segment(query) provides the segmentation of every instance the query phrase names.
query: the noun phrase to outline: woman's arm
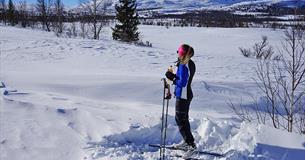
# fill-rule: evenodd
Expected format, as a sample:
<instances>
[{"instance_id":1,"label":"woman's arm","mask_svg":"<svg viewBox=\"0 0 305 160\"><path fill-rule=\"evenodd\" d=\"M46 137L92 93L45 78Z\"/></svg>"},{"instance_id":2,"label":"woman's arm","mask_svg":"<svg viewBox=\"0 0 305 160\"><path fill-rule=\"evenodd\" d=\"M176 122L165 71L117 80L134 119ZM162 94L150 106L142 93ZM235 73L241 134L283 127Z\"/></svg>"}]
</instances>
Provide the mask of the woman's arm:
<instances>
[{"instance_id":1,"label":"woman's arm","mask_svg":"<svg viewBox=\"0 0 305 160\"><path fill-rule=\"evenodd\" d=\"M176 74L177 78L175 82L175 86L176 85L180 87L186 87L189 75L188 72L188 68L184 65L180 64L178 69L177 76Z\"/></svg>"}]
</instances>

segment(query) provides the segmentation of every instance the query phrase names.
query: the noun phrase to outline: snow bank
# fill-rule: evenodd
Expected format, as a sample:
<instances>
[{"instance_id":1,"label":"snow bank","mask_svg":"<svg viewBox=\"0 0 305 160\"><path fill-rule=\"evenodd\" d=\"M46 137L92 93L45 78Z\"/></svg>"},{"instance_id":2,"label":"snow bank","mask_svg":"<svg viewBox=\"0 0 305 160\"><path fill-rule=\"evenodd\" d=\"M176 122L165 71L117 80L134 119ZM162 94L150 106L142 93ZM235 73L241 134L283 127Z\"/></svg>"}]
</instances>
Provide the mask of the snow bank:
<instances>
[{"instance_id":1,"label":"snow bank","mask_svg":"<svg viewBox=\"0 0 305 160\"><path fill-rule=\"evenodd\" d=\"M244 122L240 125L231 123L225 120L223 121L213 121L205 118L200 120L192 120L191 123L198 148L198 150L226 154L225 159L239 160L258 159L289 159L302 160L305 155L305 136L293 134L282 131L263 125L256 125ZM149 127L143 127L139 125L133 126L126 132L104 137L102 141L93 143L94 142L88 143L88 148L91 152L91 159L105 159L109 158L113 159L133 159L136 154L138 159L158 159L158 149L147 146L150 144L160 144L160 128L161 122L156 125ZM181 138L178 131L173 117L170 116L167 140L168 145L181 142ZM182 152L167 150L167 157L169 158L178 154L182 154ZM217 158L209 155L200 155L196 158L213 159ZM287 143L287 139L291 140L288 145Z\"/></svg>"}]
</instances>

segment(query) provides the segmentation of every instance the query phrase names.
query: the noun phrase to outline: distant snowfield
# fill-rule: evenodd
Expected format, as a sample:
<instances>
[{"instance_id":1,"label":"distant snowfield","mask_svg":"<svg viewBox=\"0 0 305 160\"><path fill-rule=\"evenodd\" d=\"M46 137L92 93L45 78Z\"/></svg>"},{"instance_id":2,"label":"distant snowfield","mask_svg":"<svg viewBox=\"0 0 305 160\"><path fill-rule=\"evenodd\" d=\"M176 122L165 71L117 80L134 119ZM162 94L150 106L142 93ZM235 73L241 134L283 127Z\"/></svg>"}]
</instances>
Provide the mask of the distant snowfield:
<instances>
[{"instance_id":1,"label":"distant snowfield","mask_svg":"<svg viewBox=\"0 0 305 160\"><path fill-rule=\"evenodd\" d=\"M223 153L231 151L228 156L220 159L280 159L303 160L305 156L305 137L297 134L289 134L284 131L276 130L268 126L258 125L241 122L229 109L227 102L239 103L242 99L245 104L250 103L249 96L258 94L253 79L256 60L244 58L240 53L238 47L249 48L256 42L261 40L261 35L267 35L271 43L278 47L283 32L269 29L186 28L167 28L154 26L139 26L144 41L149 41L153 44L153 48L141 47L113 41L109 27L105 29L101 36L103 40L93 40L58 38L52 33L34 30L0 26L0 45L1 59L0 80L5 82L7 89L1 89L0 127L0 160L25 160L42 159L46 160L137 159L157 159L159 154L157 149L148 147L149 143L159 143L160 133L160 119L162 103L162 85L161 80L168 66L175 64L177 47L184 42L193 46L195 50L194 59L197 69L193 84L193 88L195 96L190 110L191 126L199 149ZM181 141L174 118L174 100L171 100L169 114L168 144L177 143ZM182 153L178 151L167 151L168 159L176 159L171 156ZM218 159L211 156L202 155L197 158L212 159ZM18 90L7 95L2 94L4 90Z\"/></svg>"}]
</instances>

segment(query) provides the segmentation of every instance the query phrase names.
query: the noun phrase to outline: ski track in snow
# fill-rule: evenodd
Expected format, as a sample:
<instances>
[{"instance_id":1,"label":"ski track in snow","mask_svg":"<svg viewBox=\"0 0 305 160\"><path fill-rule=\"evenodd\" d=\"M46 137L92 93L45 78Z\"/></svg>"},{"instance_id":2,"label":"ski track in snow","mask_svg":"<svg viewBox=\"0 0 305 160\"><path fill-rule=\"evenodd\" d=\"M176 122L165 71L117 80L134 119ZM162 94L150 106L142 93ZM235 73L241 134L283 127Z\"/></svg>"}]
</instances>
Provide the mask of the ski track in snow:
<instances>
[{"instance_id":1,"label":"ski track in snow","mask_svg":"<svg viewBox=\"0 0 305 160\"><path fill-rule=\"evenodd\" d=\"M230 100L238 104L242 98L245 106L250 105L250 96L256 96L257 90L254 83L251 79L257 61L243 58L238 51L239 46L249 47L255 42L260 40L260 35L269 35L271 41L278 43L279 32L261 29L177 28L165 29L161 27L149 26L141 26L146 39L150 40L154 47L150 48L136 46L112 41L108 30L106 35L99 41L93 40L58 38L51 33L0 26L1 63L0 80L5 81L9 90L18 90L4 96L1 89L1 117L0 158L6 160L25 159L65 159L70 160L83 159L158 159L159 153L157 149L149 147L148 144L158 144L160 139L162 84L160 80L168 66L174 62L176 55L175 51L178 45L186 41L194 46L197 70L193 85L194 97L190 113L192 130L199 150L206 150L222 153L234 151L225 158L220 158L204 155L196 158L211 159L291 159L297 160L305 156L305 138L298 135L290 135L265 126L242 123L229 110L227 103ZM181 139L175 122L174 111L174 100L171 100L169 110L168 137L167 144L179 143ZM176 154L182 154L181 151L167 151L166 154L169 159ZM291 144L281 141L282 137L292 140ZM268 137L269 132L274 133L274 138ZM167 40L161 39L166 34ZM271 142L265 143L269 138Z\"/></svg>"}]
</instances>

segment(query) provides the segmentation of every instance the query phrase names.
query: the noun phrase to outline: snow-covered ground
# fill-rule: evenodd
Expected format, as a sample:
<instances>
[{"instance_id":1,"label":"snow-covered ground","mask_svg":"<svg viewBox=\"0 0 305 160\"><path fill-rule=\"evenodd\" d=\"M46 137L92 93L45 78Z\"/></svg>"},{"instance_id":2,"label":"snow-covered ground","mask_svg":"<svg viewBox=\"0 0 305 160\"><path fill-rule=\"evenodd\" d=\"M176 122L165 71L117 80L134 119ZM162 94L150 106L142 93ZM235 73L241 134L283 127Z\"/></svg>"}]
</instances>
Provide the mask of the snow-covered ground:
<instances>
[{"instance_id":1,"label":"snow-covered ground","mask_svg":"<svg viewBox=\"0 0 305 160\"><path fill-rule=\"evenodd\" d=\"M194 97L191 107L190 115L191 126L199 149L222 153L230 152L227 156L220 159L270 159L305 160L305 135L289 134L284 131L273 129L272 127L241 122L230 110L227 104L230 100L234 103L239 103L242 99L244 104L250 103L249 96L258 94L253 79L256 60L244 58L240 53L238 47L249 48L255 42L260 41L262 35L267 35L271 43L279 46L283 31L275 31L270 29L212 28L167 28L154 26L140 26L144 41L148 40L153 44L153 48L141 47L118 42L111 40L111 32L110 28L105 28L101 36L102 40L94 40L58 38L52 33L42 31L0 26L0 47L1 57L0 79L8 86L0 91L11 90L6 96L1 93L0 118L0 160L49 160L134 159L158 159L159 153L157 149L149 147L148 144L159 143L161 122L160 122L163 88L161 80L168 66L173 65L176 58L177 47L182 43L187 43L193 46L195 50L194 60L198 68L193 83ZM181 139L174 118L174 100L171 100L169 109L168 144L179 143ZM183 154L178 151L167 151L168 159L174 159L172 155ZM212 156L202 155L203 159L219 159Z\"/></svg>"}]
</instances>

